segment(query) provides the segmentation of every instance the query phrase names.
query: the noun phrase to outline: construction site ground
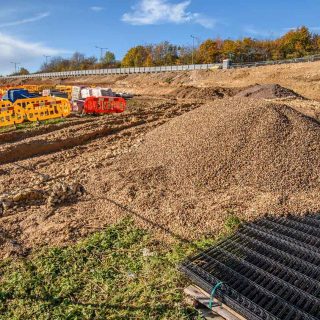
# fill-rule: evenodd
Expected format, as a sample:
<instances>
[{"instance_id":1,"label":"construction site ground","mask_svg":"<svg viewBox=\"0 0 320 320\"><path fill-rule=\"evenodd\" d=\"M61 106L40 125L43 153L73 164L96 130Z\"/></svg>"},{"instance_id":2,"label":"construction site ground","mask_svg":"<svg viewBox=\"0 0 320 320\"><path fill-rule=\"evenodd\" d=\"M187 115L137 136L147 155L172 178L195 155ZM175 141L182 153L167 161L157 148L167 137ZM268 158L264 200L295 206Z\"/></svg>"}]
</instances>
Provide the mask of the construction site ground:
<instances>
[{"instance_id":1,"label":"construction site ground","mask_svg":"<svg viewBox=\"0 0 320 320\"><path fill-rule=\"evenodd\" d=\"M191 211L202 207L192 199L197 194L191 194L189 202L183 197L181 207L174 204L179 202L176 191L166 190L166 186L174 188L172 184L157 185L157 181L167 182L166 174L159 165L153 172L140 158L142 171L134 167L130 157L141 157L140 147L162 134L166 135L173 119L181 126L177 119L187 119L188 113L195 115L197 111L216 107L220 102L228 106L253 104L266 108L269 103L288 107L288 114L295 113L305 121L318 125L320 120L320 62L293 65L271 66L252 69L184 72L143 75L127 75L104 77L92 77L68 79L43 79L21 82L40 84L84 84L109 86L115 91L135 93L135 97L129 101L127 110L122 114L83 117L74 115L59 123L48 123L27 127L0 131L0 200L2 204L0 215L0 259L27 255L41 247L66 246L127 217L131 218L140 226L154 234L160 242L171 243L217 235L223 231L225 221L234 213L241 212L247 208L243 203L246 199L239 197L237 201L222 190L215 190L216 196L220 194L219 210L224 213L211 222L207 220L205 228L201 227L202 219L197 210L193 222ZM267 214L268 197L261 193L262 204L253 215L241 215L240 219L253 219L260 213ZM306 197L305 202L310 204L310 209L317 209L315 198ZM202 206L204 216L209 212L209 202ZM287 195L281 195L278 202L285 201ZM241 211L237 206L241 198ZM165 203L161 198L170 199ZM139 183L144 185L138 190ZM162 212L161 216L157 216L158 211ZM169 141L167 135L163 141ZM238 100L229 99L236 96ZM154 149L156 156L160 153ZM153 131L160 128L164 131ZM3 80L1 84L9 84ZM218 227L210 227L214 223Z\"/></svg>"}]
</instances>

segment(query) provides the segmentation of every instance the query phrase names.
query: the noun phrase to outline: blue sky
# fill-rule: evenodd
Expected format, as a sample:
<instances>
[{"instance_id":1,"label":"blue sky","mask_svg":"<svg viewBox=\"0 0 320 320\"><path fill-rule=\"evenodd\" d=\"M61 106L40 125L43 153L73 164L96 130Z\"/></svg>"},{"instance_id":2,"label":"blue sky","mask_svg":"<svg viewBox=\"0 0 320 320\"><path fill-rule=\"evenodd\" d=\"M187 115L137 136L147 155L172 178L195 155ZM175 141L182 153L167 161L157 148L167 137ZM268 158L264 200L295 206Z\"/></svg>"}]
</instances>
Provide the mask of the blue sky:
<instances>
[{"instance_id":1,"label":"blue sky","mask_svg":"<svg viewBox=\"0 0 320 320\"><path fill-rule=\"evenodd\" d=\"M34 72L44 60L44 55L69 57L75 50L88 55L101 55L95 46L108 47L120 60L130 47L140 44L154 43L166 40L178 44L192 44L191 34L197 36L200 42L210 37L235 38L249 36L256 38L273 38L281 35L290 29L303 25L310 27L313 32L320 32L320 0L276 0L263 1L245 0L108 0L0 0L0 75L12 72L13 66L10 62L15 61Z\"/></svg>"}]
</instances>

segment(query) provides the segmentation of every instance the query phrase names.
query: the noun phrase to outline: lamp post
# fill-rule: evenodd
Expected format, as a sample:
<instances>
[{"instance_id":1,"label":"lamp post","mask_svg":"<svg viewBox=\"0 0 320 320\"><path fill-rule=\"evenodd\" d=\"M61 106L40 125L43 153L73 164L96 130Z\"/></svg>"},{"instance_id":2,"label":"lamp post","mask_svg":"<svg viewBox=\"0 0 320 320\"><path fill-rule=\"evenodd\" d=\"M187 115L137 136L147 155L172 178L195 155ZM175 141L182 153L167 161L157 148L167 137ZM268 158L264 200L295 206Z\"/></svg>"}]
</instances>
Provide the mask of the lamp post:
<instances>
[{"instance_id":1,"label":"lamp post","mask_svg":"<svg viewBox=\"0 0 320 320\"><path fill-rule=\"evenodd\" d=\"M195 44L195 40L198 40L199 42L199 38L193 35L191 35L191 37L193 40L192 56L192 66L194 63L194 58Z\"/></svg>"},{"instance_id":2,"label":"lamp post","mask_svg":"<svg viewBox=\"0 0 320 320\"><path fill-rule=\"evenodd\" d=\"M11 62L9 63L14 64L15 69L15 73L17 73L17 66L21 63L15 62Z\"/></svg>"},{"instance_id":3,"label":"lamp post","mask_svg":"<svg viewBox=\"0 0 320 320\"><path fill-rule=\"evenodd\" d=\"M48 55L44 55L43 57L45 58L45 63L46 67L48 63L48 58L52 57Z\"/></svg>"},{"instance_id":4,"label":"lamp post","mask_svg":"<svg viewBox=\"0 0 320 320\"><path fill-rule=\"evenodd\" d=\"M100 46L95 46L95 48L100 49L100 54L101 52L100 57L100 61L102 61L103 57L103 50L108 50L108 48L98 47Z\"/></svg>"}]
</instances>

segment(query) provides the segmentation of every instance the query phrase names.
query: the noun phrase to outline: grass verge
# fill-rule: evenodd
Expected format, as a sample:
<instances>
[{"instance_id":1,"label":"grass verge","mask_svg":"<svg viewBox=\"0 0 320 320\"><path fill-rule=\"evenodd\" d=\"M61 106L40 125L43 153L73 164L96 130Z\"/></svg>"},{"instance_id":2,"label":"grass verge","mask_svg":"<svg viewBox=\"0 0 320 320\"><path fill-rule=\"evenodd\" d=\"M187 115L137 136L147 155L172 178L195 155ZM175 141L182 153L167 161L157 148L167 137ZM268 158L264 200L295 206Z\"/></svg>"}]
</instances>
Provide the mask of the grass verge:
<instances>
[{"instance_id":1,"label":"grass verge","mask_svg":"<svg viewBox=\"0 0 320 320\"><path fill-rule=\"evenodd\" d=\"M135 227L131 220L127 219L118 224L111 226L104 231L92 235L77 244L63 248L47 248L26 258L15 260L7 260L0 263L0 319L143 319L199 319L198 312L183 303L183 289L185 281L177 269L177 264L188 255L192 253L195 248L210 245L213 241L203 241L187 244L177 244L169 249L160 244L145 231Z\"/></svg>"}]
</instances>

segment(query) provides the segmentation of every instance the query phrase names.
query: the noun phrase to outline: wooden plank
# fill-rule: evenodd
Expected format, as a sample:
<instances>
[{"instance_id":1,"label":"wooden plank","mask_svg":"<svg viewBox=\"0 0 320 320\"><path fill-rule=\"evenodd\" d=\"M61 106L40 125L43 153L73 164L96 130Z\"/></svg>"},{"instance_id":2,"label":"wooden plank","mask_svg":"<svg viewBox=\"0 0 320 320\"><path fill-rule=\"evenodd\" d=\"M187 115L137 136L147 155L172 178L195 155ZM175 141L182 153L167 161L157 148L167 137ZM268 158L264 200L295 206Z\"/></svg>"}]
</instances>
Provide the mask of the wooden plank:
<instances>
[{"instance_id":1,"label":"wooden plank","mask_svg":"<svg viewBox=\"0 0 320 320\"><path fill-rule=\"evenodd\" d=\"M191 297L197 301L201 304L209 308L210 299L210 295L204 291L200 288L193 285L190 286L184 289L185 294ZM212 310L213 312L218 314L227 320L248 320L224 304L218 305L214 304Z\"/></svg>"}]
</instances>

